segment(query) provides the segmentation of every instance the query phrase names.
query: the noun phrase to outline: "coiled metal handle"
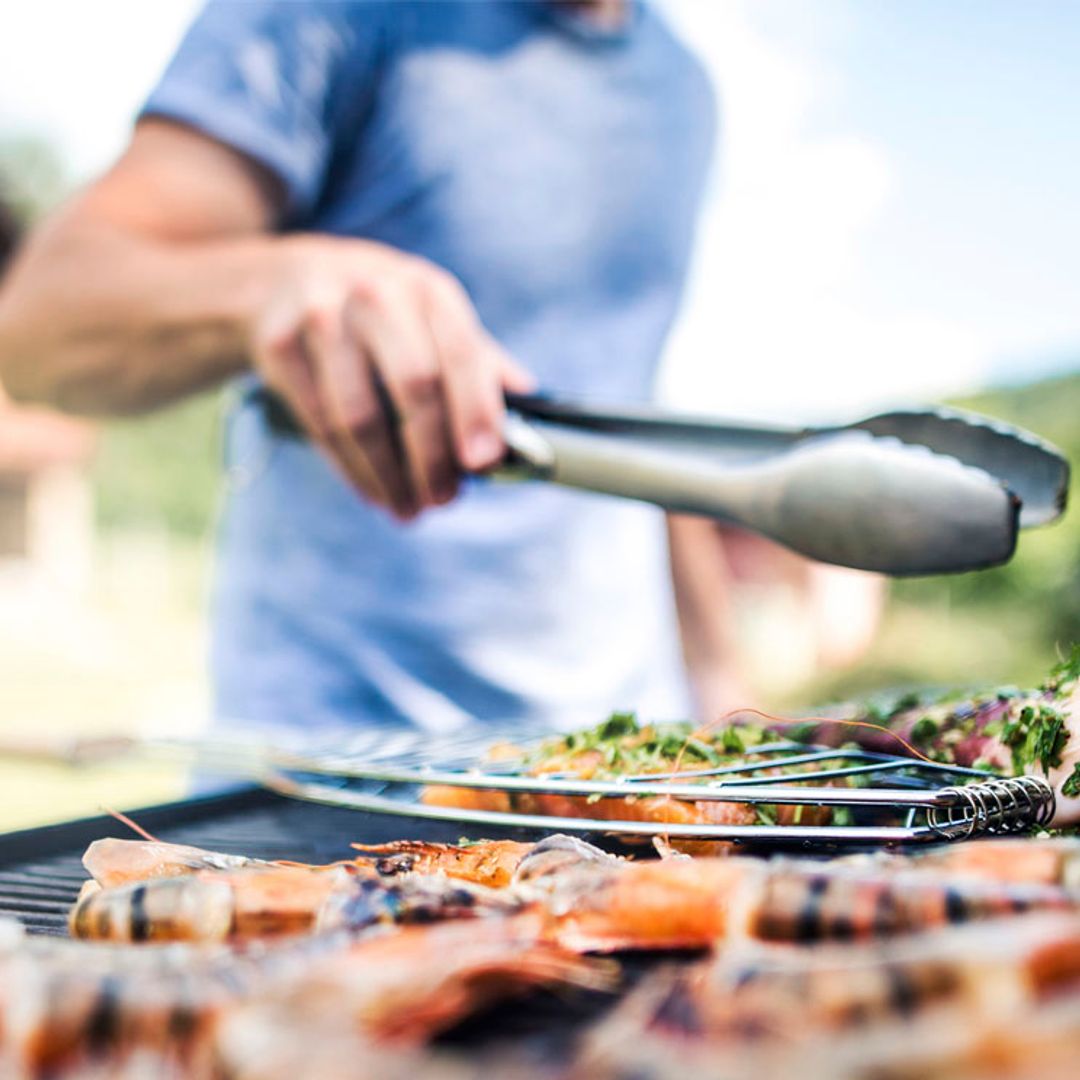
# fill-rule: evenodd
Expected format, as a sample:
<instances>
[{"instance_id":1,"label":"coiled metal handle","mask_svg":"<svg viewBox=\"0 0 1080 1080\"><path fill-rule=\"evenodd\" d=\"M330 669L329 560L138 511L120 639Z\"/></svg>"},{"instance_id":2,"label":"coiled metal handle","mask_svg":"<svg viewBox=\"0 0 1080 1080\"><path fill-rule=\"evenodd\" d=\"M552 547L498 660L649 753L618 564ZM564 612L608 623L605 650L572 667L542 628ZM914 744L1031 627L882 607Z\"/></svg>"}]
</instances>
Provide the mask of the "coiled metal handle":
<instances>
[{"instance_id":1,"label":"coiled metal handle","mask_svg":"<svg viewBox=\"0 0 1080 1080\"><path fill-rule=\"evenodd\" d=\"M928 825L938 835L946 839L968 839L977 835L998 835L1021 832L1049 824L1055 814L1056 802L1053 787L1044 779L1033 775L989 780L962 787L945 788L939 794L945 804L931 807L927 816Z\"/></svg>"}]
</instances>

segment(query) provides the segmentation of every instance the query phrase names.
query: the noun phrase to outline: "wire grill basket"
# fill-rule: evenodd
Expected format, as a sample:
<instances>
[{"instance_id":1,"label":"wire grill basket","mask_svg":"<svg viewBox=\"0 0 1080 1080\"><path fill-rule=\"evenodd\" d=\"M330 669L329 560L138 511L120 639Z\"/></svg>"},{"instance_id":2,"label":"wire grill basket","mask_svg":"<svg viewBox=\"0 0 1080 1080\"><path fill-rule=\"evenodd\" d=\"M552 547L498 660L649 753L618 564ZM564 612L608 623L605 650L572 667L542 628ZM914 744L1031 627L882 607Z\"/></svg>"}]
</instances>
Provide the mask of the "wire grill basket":
<instances>
[{"instance_id":1,"label":"wire grill basket","mask_svg":"<svg viewBox=\"0 0 1080 1080\"><path fill-rule=\"evenodd\" d=\"M831 748L782 741L753 748L753 760L705 768L628 776L612 780L586 780L566 774L530 775L523 758L506 761L485 760L485 750L504 735L524 747L543 736L522 740L520 728L503 731L489 728L468 738L400 732L391 736L374 732L338 750L275 752L268 758L261 779L272 790L301 799L372 812L498 828L514 827L546 832L605 833L625 838L663 836L675 839L721 840L806 846L849 844L917 843L1023 832L1049 824L1055 809L1054 791L1046 781L1038 777L989 778L984 771L847 747ZM751 804L764 815L777 806L831 807L833 824L728 824L640 821L613 817L556 816L536 811L536 799L522 800L523 795L560 795L595 800L666 796L683 801ZM473 809L429 803L421 798L425 789L434 786L503 793L506 809Z\"/></svg>"}]
</instances>

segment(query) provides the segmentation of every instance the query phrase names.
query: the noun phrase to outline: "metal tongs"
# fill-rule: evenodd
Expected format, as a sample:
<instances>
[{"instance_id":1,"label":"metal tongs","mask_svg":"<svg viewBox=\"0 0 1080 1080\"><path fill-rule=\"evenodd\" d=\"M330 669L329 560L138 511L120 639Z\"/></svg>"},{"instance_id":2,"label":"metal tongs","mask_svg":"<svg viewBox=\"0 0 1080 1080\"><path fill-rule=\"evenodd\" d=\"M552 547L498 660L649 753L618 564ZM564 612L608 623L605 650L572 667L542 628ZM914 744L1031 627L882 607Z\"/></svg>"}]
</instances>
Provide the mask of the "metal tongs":
<instances>
[{"instance_id":1,"label":"metal tongs","mask_svg":"<svg viewBox=\"0 0 1080 1080\"><path fill-rule=\"evenodd\" d=\"M611 409L566 402L543 396L509 395L505 437L510 452L494 475L549 481L581 489L650 502L668 510L704 515L759 533L805 555L824 562L898 576L970 571L1004 563L1015 551L1018 529L1048 523L1064 512L1070 465L1057 449L1031 433L973 414L941 409L888 412L841 426L795 428L742 425L688 417L653 408ZM261 388L251 391L276 433L298 437L301 430L280 400Z\"/></svg>"},{"instance_id":2,"label":"metal tongs","mask_svg":"<svg viewBox=\"0 0 1080 1080\"><path fill-rule=\"evenodd\" d=\"M505 435L511 453L500 472L651 502L669 510L706 515L757 532L815 560L897 576L968 571L1007 562L1015 549L1018 528L1045 524L1063 513L1070 465L1056 448L1028 432L972 414L940 409L889 412L841 426L796 428L751 426L690 418L656 409L617 410L572 404L544 397L511 395Z\"/></svg>"}]
</instances>

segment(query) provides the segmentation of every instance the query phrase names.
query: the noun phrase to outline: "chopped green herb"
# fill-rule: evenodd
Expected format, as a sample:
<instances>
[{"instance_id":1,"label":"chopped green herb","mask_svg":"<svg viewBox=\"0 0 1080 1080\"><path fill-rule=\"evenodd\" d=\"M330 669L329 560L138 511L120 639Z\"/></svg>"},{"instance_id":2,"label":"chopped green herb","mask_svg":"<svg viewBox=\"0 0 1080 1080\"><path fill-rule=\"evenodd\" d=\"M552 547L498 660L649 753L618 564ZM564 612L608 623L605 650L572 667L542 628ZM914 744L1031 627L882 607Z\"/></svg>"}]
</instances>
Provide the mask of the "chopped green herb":
<instances>
[{"instance_id":1,"label":"chopped green herb","mask_svg":"<svg viewBox=\"0 0 1080 1080\"><path fill-rule=\"evenodd\" d=\"M939 723L932 717L928 716L923 716L912 726L911 736L914 741L921 743L926 742L933 738L938 732L940 727Z\"/></svg>"},{"instance_id":2,"label":"chopped green herb","mask_svg":"<svg viewBox=\"0 0 1080 1080\"><path fill-rule=\"evenodd\" d=\"M1043 702L1024 704L1017 716L1006 721L1001 729L1001 740L1011 750L1014 773L1021 774L1031 765L1038 765L1044 775L1061 763L1063 751L1069 736L1064 716L1055 708Z\"/></svg>"},{"instance_id":3,"label":"chopped green herb","mask_svg":"<svg viewBox=\"0 0 1080 1080\"><path fill-rule=\"evenodd\" d=\"M600 724L597 730L598 738L602 740L617 738L622 736L638 734L640 730L635 713L630 712L626 713L614 713L607 720Z\"/></svg>"},{"instance_id":4,"label":"chopped green herb","mask_svg":"<svg viewBox=\"0 0 1080 1080\"><path fill-rule=\"evenodd\" d=\"M1070 776L1065 781L1062 786L1062 794L1068 797L1075 797L1080 796L1080 764L1076 764Z\"/></svg>"},{"instance_id":5,"label":"chopped green herb","mask_svg":"<svg viewBox=\"0 0 1080 1080\"><path fill-rule=\"evenodd\" d=\"M780 737L765 726L745 723L731 724L711 730L707 727L695 729L689 722L643 724L632 714L621 713L613 715L595 727L546 741L530 752L526 759L530 765L561 767L564 758L568 767L573 767L576 758L591 777L597 778L669 771L677 762L698 769L703 764L714 766L753 753L753 748L768 742L774 742Z\"/></svg>"},{"instance_id":6,"label":"chopped green herb","mask_svg":"<svg viewBox=\"0 0 1080 1080\"><path fill-rule=\"evenodd\" d=\"M1068 687L1080 680L1080 644L1072 644L1068 657L1060 662L1052 668L1046 681L1042 686L1045 691L1059 695Z\"/></svg>"}]
</instances>

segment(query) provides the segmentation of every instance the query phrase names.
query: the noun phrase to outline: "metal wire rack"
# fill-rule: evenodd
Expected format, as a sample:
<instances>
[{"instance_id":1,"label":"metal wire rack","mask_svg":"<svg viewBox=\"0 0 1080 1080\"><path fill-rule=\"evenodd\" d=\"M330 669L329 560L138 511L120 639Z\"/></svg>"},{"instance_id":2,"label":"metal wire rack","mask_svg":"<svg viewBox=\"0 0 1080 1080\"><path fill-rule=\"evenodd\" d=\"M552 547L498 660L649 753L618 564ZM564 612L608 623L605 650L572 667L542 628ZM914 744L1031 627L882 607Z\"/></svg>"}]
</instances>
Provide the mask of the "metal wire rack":
<instances>
[{"instance_id":1,"label":"metal wire rack","mask_svg":"<svg viewBox=\"0 0 1080 1080\"><path fill-rule=\"evenodd\" d=\"M918 843L1022 832L1048 824L1056 810L1053 788L1038 777L989 778L984 771L847 747L833 748L781 741L755 747L747 761L666 773L649 773L608 780L586 780L567 774L530 775L523 756L504 761L485 760L485 750L504 734L518 746L528 746L541 736L522 741L520 729L503 732L489 729L466 738L402 732L390 737L374 734L341 750L273 752L266 757L260 778L271 790L300 799L371 812L497 828L513 827L547 832L602 833L623 837L664 837L810 846L849 844ZM690 802L729 802L766 808L782 806L829 807L842 824L728 824L659 822L545 814L526 795L561 795L589 800L664 797ZM505 794L509 809L472 809L423 801L424 790L434 786Z\"/></svg>"}]
</instances>

